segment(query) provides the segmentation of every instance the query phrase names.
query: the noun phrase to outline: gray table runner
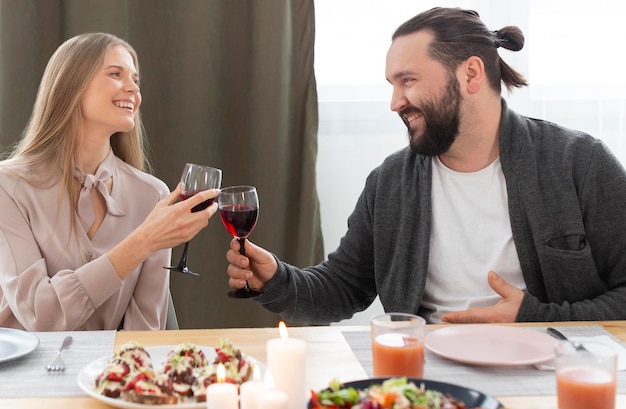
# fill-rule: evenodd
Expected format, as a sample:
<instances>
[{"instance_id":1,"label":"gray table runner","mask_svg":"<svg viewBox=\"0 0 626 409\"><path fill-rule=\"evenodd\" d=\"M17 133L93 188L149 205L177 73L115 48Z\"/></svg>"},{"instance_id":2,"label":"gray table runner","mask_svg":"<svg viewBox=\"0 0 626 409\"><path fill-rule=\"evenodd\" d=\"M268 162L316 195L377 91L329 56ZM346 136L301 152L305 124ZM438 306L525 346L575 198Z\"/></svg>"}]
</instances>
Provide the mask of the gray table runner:
<instances>
[{"instance_id":1,"label":"gray table runner","mask_svg":"<svg viewBox=\"0 0 626 409\"><path fill-rule=\"evenodd\" d=\"M107 355L113 355L116 331L83 331L61 332L32 332L41 340L38 348L33 352L15 360L0 363L0 398L46 397L65 396L78 396L86 394L77 385L77 375L83 367L95 360ZM65 372L47 372L45 367L55 356L63 340L66 335L73 335L73 343L62 354L67 367Z\"/></svg>"},{"instance_id":2,"label":"gray table runner","mask_svg":"<svg viewBox=\"0 0 626 409\"><path fill-rule=\"evenodd\" d=\"M468 365L443 358L426 349L425 358L425 378L438 381L455 384L480 391L493 396L542 395L556 395L556 382L553 370L541 370L532 366L514 367L487 367ZM371 341L369 331L343 331L343 335L363 367L368 376L373 377L373 367L371 355ZM569 337L591 337L603 335L609 336L612 340L624 347L623 343L600 326L558 326L559 330ZM626 393L626 371L619 371L618 376L618 393ZM545 331L546 327L534 327L529 329L540 331Z\"/></svg>"}]
</instances>

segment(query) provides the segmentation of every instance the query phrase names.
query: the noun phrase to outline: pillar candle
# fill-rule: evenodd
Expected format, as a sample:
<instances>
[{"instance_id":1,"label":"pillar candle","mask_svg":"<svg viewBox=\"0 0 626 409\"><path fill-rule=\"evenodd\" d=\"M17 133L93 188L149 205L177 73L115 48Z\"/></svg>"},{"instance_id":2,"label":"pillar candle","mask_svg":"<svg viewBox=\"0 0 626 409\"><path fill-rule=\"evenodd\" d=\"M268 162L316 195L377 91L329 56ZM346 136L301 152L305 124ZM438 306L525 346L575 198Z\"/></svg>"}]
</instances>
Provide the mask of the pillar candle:
<instances>
[{"instance_id":1,"label":"pillar candle","mask_svg":"<svg viewBox=\"0 0 626 409\"><path fill-rule=\"evenodd\" d=\"M240 409L258 409L258 397L260 393L266 390L265 382L261 381L260 371L259 367L255 365L253 369L253 376L252 380L247 381L243 383L240 387Z\"/></svg>"},{"instance_id":2,"label":"pillar candle","mask_svg":"<svg viewBox=\"0 0 626 409\"><path fill-rule=\"evenodd\" d=\"M270 371L267 371L265 378L265 389L259 393L257 400L257 409L289 409L289 402L287 394L279 390L274 388L274 381Z\"/></svg>"},{"instance_id":3,"label":"pillar candle","mask_svg":"<svg viewBox=\"0 0 626 409\"><path fill-rule=\"evenodd\" d=\"M288 337L285 324L281 321L279 325L280 338L270 339L267 343L267 357L268 369L271 373L273 377L276 389L287 394L289 403L288 409L301 409L306 406L307 402L306 377L306 343L302 340Z\"/></svg>"},{"instance_id":4,"label":"pillar candle","mask_svg":"<svg viewBox=\"0 0 626 409\"><path fill-rule=\"evenodd\" d=\"M218 382L209 385L206 391L206 395L207 409L239 409L238 390L236 385L225 381L225 370L224 366L221 362L217 368L217 376Z\"/></svg>"}]
</instances>

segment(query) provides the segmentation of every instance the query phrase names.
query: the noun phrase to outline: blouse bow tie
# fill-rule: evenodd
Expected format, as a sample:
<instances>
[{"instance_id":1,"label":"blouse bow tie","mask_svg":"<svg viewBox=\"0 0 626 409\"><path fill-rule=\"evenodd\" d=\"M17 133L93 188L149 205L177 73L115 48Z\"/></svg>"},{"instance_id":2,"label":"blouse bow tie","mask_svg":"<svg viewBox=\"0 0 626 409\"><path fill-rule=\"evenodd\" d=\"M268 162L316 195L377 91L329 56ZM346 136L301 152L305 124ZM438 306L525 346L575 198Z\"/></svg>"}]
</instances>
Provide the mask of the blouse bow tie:
<instances>
[{"instance_id":1,"label":"blouse bow tie","mask_svg":"<svg viewBox=\"0 0 626 409\"><path fill-rule=\"evenodd\" d=\"M75 171L75 176L81 180L82 187L78 201L78 214L85 224L87 229L91 227L95 221L95 214L90 194L91 189L96 188L105 200L107 208L107 212L115 216L125 216L124 212L117 204L109 192L104 182L112 177L111 172L100 167L95 175L89 174L84 174L78 170Z\"/></svg>"}]
</instances>

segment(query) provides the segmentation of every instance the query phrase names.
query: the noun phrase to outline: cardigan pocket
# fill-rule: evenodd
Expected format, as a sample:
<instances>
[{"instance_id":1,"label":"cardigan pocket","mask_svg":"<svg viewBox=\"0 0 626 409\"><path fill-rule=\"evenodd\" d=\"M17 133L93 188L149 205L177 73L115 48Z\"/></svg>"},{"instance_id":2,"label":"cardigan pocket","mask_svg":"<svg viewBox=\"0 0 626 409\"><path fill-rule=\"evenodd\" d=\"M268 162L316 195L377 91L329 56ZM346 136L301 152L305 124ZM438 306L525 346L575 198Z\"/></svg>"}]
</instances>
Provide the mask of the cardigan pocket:
<instances>
[{"instance_id":1,"label":"cardigan pocket","mask_svg":"<svg viewBox=\"0 0 626 409\"><path fill-rule=\"evenodd\" d=\"M550 239L547 243L548 248L559 250L574 251L574 252L583 250L587 245L586 240L584 235L580 234L570 234Z\"/></svg>"},{"instance_id":2,"label":"cardigan pocket","mask_svg":"<svg viewBox=\"0 0 626 409\"><path fill-rule=\"evenodd\" d=\"M601 281L598 274L596 265L589 245L584 235L578 234L568 234L547 240L540 255L541 270L550 301L557 302L567 301L572 302L592 298L606 289L606 284Z\"/></svg>"}]
</instances>

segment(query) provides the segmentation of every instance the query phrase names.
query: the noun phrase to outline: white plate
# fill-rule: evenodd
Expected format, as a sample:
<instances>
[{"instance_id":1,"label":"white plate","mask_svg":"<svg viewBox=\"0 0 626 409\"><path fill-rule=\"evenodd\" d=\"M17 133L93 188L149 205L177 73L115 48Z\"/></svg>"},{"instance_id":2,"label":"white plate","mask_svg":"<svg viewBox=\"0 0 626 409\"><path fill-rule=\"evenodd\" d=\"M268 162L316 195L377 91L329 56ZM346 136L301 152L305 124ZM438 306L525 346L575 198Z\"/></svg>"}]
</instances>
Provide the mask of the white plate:
<instances>
[{"instance_id":1,"label":"white plate","mask_svg":"<svg viewBox=\"0 0 626 409\"><path fill-rule=\"evenodd\" d=\"M0 328L0 363L16 359L32 352L38 347L40 342L38 337L31 333L22 330L7 328Z\"/></svg>"},{"instance_id":2,"label":"white plate","mask_svg":"<svg viewBox=\"0 0 626 409\"><path fill-rule=\"evenodd\" d=\"M523 328L505 326L470 324L460 324L460 325L443 328L426 334L425 345L432 352L443 357L463 363L488 366L517 366L537 364L551 360L554 356L554 347L556 340L547 334Z\"/></svg>"},{"instance_id":3,"label":"white plate","mask_svg":"<svg viewBox=\"0 0 626 409\"><path fill-rule=\"evenodd\" d=\"M111 406L126 409L144 409L148 408L169 409L189 409L206 408L206 402L183 402L175 404L159 405L145 405L108 397L95 392L95 379L102 371L107 363L112 357L112 355L108 355L94 361L82 368L78 375L77 380L79 387L86 393L94 398ZM158 369L163 367L168 352L174 349L177 345L166 345L162 346L147 346L145 348L152 358L153 366ZM196 346L203 351L208 362L213 362L216 355L215 351L215 347L203 346ZM260 369L264 369L264 364L246 354L242 354L251 365L258 365Z\"/></svg>"}]
</instances>

